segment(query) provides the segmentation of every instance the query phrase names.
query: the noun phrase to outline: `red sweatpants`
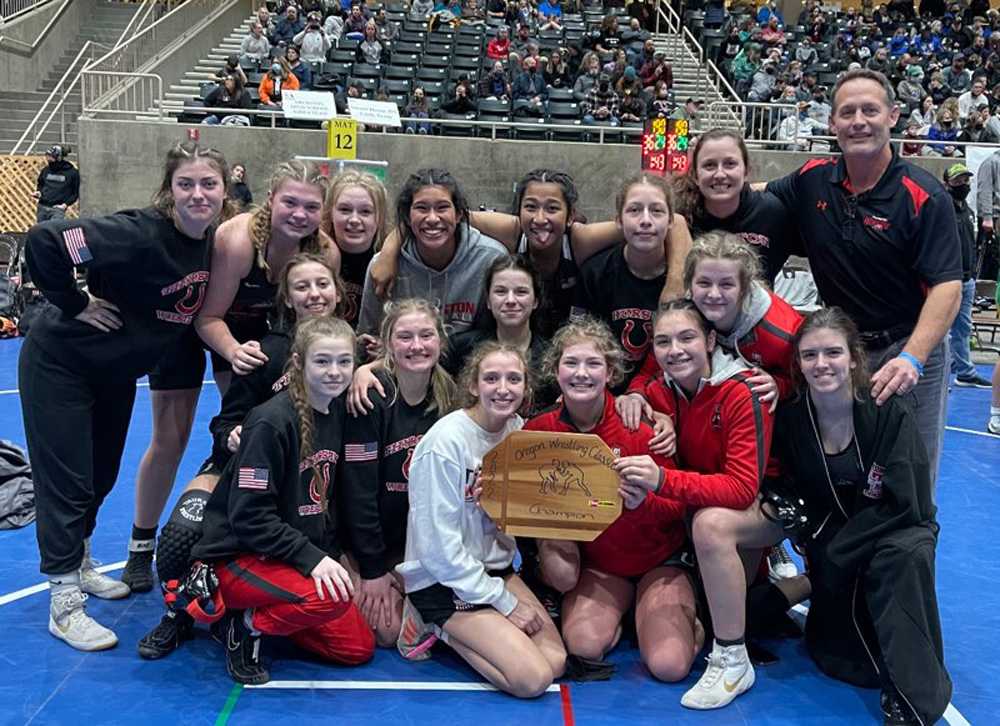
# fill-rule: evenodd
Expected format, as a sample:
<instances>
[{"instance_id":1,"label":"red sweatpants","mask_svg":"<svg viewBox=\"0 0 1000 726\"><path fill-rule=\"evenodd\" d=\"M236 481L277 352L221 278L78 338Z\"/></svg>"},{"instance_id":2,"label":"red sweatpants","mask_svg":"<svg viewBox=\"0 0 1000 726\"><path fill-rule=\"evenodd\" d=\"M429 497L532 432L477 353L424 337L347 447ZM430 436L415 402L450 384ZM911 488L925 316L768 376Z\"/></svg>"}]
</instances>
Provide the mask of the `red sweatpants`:
<instances>
[{"instance_id":1,"label":"red sweatpants","mask_svg":"<svg viewBox=\"0 0 1000 726\"><path fill-rule=\"evenodd\" d=\"M265 634L286 636L299 646L327 660L346 665L357 665L371 660L375 646L374 635L354 602L335 601L327 592L322 600L318 597L313 579L302 575L294 568L282 562L255 555L244 555L216 568L223 600L228 608L237 610L254 609L253 627Z\"/></svg>"}]
</instances>

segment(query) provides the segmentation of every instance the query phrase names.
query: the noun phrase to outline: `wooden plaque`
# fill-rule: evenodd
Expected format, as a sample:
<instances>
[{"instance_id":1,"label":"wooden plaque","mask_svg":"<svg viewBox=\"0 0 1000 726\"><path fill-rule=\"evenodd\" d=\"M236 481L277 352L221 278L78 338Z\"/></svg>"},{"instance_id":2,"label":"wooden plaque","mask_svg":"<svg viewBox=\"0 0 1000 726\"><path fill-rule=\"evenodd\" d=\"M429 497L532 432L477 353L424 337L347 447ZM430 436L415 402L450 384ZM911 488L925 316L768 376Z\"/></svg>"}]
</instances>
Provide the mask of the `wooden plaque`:
<instances>
[{"instance_id":1,"label":"wooden plaque","mask_svg":"<svg viewBox=\"0 0 1000 726\"><path fill-rule=\"evenodd\" d=\"M610 465L616 457L607 445L596 435L525 431L512 433L483 457L481 474L483 489L480 504L494 521L500 531L514 535L564 540L593 541L621 514L622 500L618 493L619 477Z\"/></svg>"}]
</instances>

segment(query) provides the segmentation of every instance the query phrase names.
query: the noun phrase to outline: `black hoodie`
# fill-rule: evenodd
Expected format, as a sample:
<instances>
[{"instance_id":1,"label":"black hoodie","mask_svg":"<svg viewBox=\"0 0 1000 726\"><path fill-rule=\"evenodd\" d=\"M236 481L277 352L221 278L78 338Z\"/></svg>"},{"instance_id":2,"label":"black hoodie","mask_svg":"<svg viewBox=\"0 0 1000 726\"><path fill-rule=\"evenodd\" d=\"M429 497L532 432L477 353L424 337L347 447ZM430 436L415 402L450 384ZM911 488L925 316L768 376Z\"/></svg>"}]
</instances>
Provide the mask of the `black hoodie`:
<instances>
[{"instance_id":1,"label":"black hoodie","mask_svg":"<svg viewBox=\"0 0 1000 726\"><path fill-rule=\"evenodd\" d=\"M50 163L40 171L37 183L37 189L41 194L39 204L50 207L60 204L70 206L79 199L79 173L70 162L61 159Z\"/></svg>"}]
</instances>

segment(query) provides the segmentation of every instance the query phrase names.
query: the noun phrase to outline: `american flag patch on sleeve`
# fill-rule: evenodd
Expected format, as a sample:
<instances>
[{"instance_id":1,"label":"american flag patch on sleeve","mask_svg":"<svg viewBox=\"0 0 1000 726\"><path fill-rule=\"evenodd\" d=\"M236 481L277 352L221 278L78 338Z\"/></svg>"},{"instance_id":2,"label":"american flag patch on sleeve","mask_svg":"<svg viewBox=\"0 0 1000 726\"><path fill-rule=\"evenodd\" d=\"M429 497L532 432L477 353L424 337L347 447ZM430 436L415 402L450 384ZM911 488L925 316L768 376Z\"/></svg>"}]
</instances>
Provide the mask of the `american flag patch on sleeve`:
<instances>
[{"instance_id":1,"label":"american flag patch on sleeve","mask_svg":"<svg viewBox=\"0 0 1000 726\"><path fill-rule=\"evenodd\" d=\"M238 471L238 488L264 490L268 488L269 472L266 468L240 467Z\"/></svg>"},{"instance_id":2,"label":"american flag patch on sleeve","mask_svg":"<svg viewBox=\"0 0 1000 726\"><path fill-rule=\"evenodd\" d=\"M378 447L376 442L369 442L361 444L346 444L344 450L345 462L366 462L376 460Z\"/></svg>"},{"instance_id":3,"label":"american flag patch on sleeve","mask_svg":"<svg viewBox=\"0 0 1000 726\"><path fill-rule=\"evenodd\" d=\"M73 263L79 265L91 261L93 257L86 243L85 234L82 227L78 227L64 230L62 235L65 246Z\"/></svg>"}]
</instances>

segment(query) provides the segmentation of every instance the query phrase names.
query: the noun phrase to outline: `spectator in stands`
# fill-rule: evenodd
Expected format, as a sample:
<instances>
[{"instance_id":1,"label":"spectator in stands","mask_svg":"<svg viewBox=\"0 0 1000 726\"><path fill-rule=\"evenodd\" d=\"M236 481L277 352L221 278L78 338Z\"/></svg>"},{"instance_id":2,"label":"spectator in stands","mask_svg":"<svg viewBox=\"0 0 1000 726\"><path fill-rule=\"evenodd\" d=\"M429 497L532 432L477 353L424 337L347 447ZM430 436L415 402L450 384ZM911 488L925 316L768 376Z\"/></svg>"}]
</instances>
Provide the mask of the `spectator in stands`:
<instances>
[{"instance_id":1,"label":"spectator in stands","mask_svg":"<svg viewBox=\"0 0 1000 726\"><path fill-rule=\"evenodd\" d=\"M802 63L803 67L807 69L812 65L818 62L818 54L811 40L808 36L804 36L799 43L794 52L794 59Z\"/></svg>"},{"instance_id":2,"label":"spectator in stands","mask_svg":"<svg viewBox=\"0 0 1000 726\"><path fill-rule=\"evenodd\" d=\"M831 111L831 106L828 101L827 88L820 86L813 87L813 94L810 102L809 115L813 120L824 124L828 124Z\"/></svg>"},{"instance_id":3,"label":"spectator in stands","mask_svg":"<svg viewBox=\"0 0 1000 726\"><path fill-rule=\"evenodd\" d=\"M441 110L447 113L457 115L461 115L475 112L477 108L475 101L471 97L468 81L464 83L458 83L455 87L452 98L441 106Z\"/></svg>"},{"instance_id":4,"label":"spectator in stands","mask_svg":"<svg viewBox=\"0 0 1000 726\"><path fill-rule=\"evenodd\" d=\"M305 26L302 31L296 34L293 39L293 43L299 47L300 57L307 63L321 63L325 61L328 52L332 46L332 42L327 36L322 25L322 16L318 13L310 13ZM304 85L303 88L310 87Z\"/></svg>"},{"instance_id":5,"label":"spectator in stands","mask_svg":"<svg viewBox=\"0 0 1000 726\"><path fill-rule=\"evenodd\" d=\"M825 134L827 129L826 124L814 121L808 114L810 103L805 100L797 103L797 114L790 115L782 120L777 129L777 140L789 142L785 148L794 151L809 151L812 146L811 136Z\"/></svg>"},{"instance_id":6,"label":"spectator in stands","mask_svg":"<svg viewBox=\"0 0 1000 726\"><path fill-rule=\"evenodd\" d=\"M548 31L561 32L563 28L560 16L545 16L539 10L538 14L539 18L538 31Z\"/></svg>"},{"instance_id":7,"label":"spectator in stands","mask_svg":"<svg viewBox=\"0 0 1000 726\"><path fill-rule=\"evenodd\" d=\"M762 103L770 101L775 88L777 71L775 63L769 59L763 62L753 76L747 97L749 101Z\"/></svg>"},{"instance_id":8,"label":"spectator in stands","mask_svg":"<svg viewBox=\"0 0 1000 726\"><path fill-rule=\"evenodd\" d=\"M281 44L288 45L294 42L294 37L304 29L305 25L303 19L299 17L298 10L294 5L290 5L287 9L285 15L279 20L271 37L272 44L277 45Z\"/></svg>"},{"instance_id":9,"label":"spectator in stands","mask_svg":"<svg viewBox=\"0 0 1000 726\"><path fill-rule=\"evenodd\" d=\"M424 21L428 19L433 11L434 7L434 0L412 0L410 7L410 17L415 20Z\"/></svg>"},{"instance_id":10,"label":"spectator in stands","mask_svg":"<svg viewBox=\"0 0 1000 726\"><path fill-rule=\"evenodd\" d=\"M237 203L241 211L247 211L253 203L253 199L252 194L246 182L246 167L241 163L237 163L232 166L230 184L228 193L228 197Z\"/></svg>"},{"instance_id":11,"label":"spectator in stands","mask_svg":"<svg viewBox=\"0 0 1000 726\"><path fill-rule=\"evenodd\" d=\"M262 6L257 12L256 20L262 25L264 35L270 38L274 33L276 26L274 18L266 6Z\"/></svg>"},{"instance_id":12,"label":"spectator in stands","mask_svg":"<svg viewBox=\"0 0 1000 726\"><path fill-rule=\"evenodd\" d=\"M512 90L513 110L515 114L534 116L544 116L548 97L548 91L543 73L539 72L537 59L529 57L524 60L522 73L515 79Z\"/></svg>"},{"instance_id":13,"label":"spectator in stands","mask_svg":"<svg viewBox=\"0 0 1000 726\"><path fill-rule=\"evenodd\" d=\"M507 15L507 4L506 0L489 0L487 4L487 17L503 20Z\"/></svg>"},{"instance_id":14,"label":"spectator in stands","mask_svg":"<svg viewBox=\"0 0 1000 726\"><path fill-rule=\"evenodd\" d=\"M610 61L621 44L621 38L617 16L609 14L602 20L598 38L595 44L594 49L598 54L602 61Z\"/></svg>"},{"instance_id":15,"label":"spectator in stands","mask_svg":"<svg viewBox=\"0 0 1000 726\"><path fill-rule=\"evenodd\" d=\"M971 29L965 26L960 15L955 15L945 31L945 37L950 39L953 48L964 51L972 45L974 34Z\"/></svg>"},{"instance_id":16,"label":"spectator in stands","mask_svg":"<svg viewBox=\"0 0 1000 726\"><path fill-rule=\"evenodd\" d=\"M511 44L511 51L516 54L522 60L529 55L529 47L533 42L531 35L531 27L526 23L522 22L517 27L517 34Z\"/></svg>"},{"instance_id":17,"label":"spectator in stands","mask_svg":"<svg viewBox=\"0 0 1000 726\"><path fill-rule=\"evenodd\" d=\"M755 43L748 42L734 60L732 66L732 78L737 92L741 97L745 97L750 88L751 83L761 64L760 55L760 46Z\"/></svg>"},{"instance_id":18,"label":"spectator in stands","mask_svg":"<svg viewBox=\"0 0 1000 726\"><path fill-rule=\"evenodd\" d=\"M921 103L926 95L923 86L920 81L920 67L915 65L908 68L904 77L896 86L897 98L905 103L911 108L917 108Z\"/></svg>"},{"instance_id":19,"label":"spectator in stands","mask_svg":"<svg viewBox=\"0 0 1000 726\"><path fill-rule=\"evenodd\" d=\"M621 32L621 44L625 47L628 57L634 61L635 57L642 51L646 43L651 40L649 32L642 27L639 18L632 18L629 22L629 27L625 29ZM639 0L634 0L633 5Z\"/></svg>"},{"instance_id":20,"label":"spectator in stands","mask_svg":"<svg viewBox=\"0 0 1000 726\"><path fill-rule=\"evenodd\" d=\"M768 24L773 16L780 24L784 24L783 16L777 6L776 0L768 0L761 5L756 15L756 21L762 27Z\"/></svg>"},{"instance_id":21,"label":"spectator in stands","mask_svg":"<svg viewBox=\"0 0 1000 726\"><path fill-rule=\"evenodd\" d=\"M602 72L609 74L614 85L624 75L625 69L630 67L627 61L627 56L624 49L620 48L615 53L614 58L602 66Z\"/></svg>"},{"instance_id":22,"label":"spectator in stands","mask_svg":"<svg viewBox=\"0 0 1000 726\"><path fill-rule=\"evenodd\" d=\"M926 94L920 101L919 106L915 107L910 116L910 121L917 123L920 128L920 134L924 135L928 132L936 117L937 111L937 107L932 96Z\"/></svg>"},{"instance_id":23,"label":"spectator in stands","mask_svg":"<svg viewBox=\"0 0 1000 726\"><path fill-rule=\"evenodd\" d=\"M684 105L675 107L669 118L676 120L686 120L692 124L697 118L704 102L690 97L685 100Z\"/></svg>"},{"instance_id":24,"label":"spectator in stands","mask_svg":"<svg viewBox=\"0 0 1000 726\"><path fill-rule=\"evenodd\" d=\"M986 78L982 76L977 76L973 81L970 89L958 97L959 117L963 122L968 118L973 110L977 110L984 107L988 109L989 105L989 100L985 93L986 83Z\"/></svg>"},{"instance_id":25,"label":"spectator in stands","mask_svg":"<svg viewBox=\"0 0 1000 726\"><path fill-rule=\"evenodd\" d=\"M817 75L814 70L806 69L803 73L800 81L795 91L797 101L808 101L812 100L814 90L816 87Z\"/></svg>"},{"instance_id":26,"label":"spectator in stands","mask_svg":"<svg viewBox=\"0 0 1000 726\"><path fill-rule=\"evenodd\" d=\"M550 53L544 69L544 78L547 85L553 88L562 89L569 88L572 82L569 66L563 58L563 50L556 48Z\"/></svg>"},{"instance_id":27,"label":"spectator in stands","mask_svg":"<svg viewBox=\"0 0 1000 726\"><path fill-rule=\"evenodd\" d=\"M366 63L373 65L377 65L381 62L384 50L382 43L378 40L378 28L374 21L369 21L365 27L365 35L363 41L357 46L357 60Z\"/></svg>"},{"instance_id":28,"label":"spectator in stands","mask_svg":"<svg viewBox=\"0 0 1000 726\"><path fill-rule=\"evenodd\" d=\"M234 110L248 109L251 105L249 95L245 90L243 84L237 76L230 75L223 78L219 84L209 92L205 99L205 106L209 108L222 108ZM203 124L214 125L226 123L231 114L220 115L212 113L202 121Z\"/></svg>"},{"instance_id":29,"label":"spectator in stands","mask_svg":"<svg viewBox=\"0 0 1000 726\"><path fill-rule=\"evenodd\" d=\"M244 65L258 65L262 61L269 58L271 46L269 40L263 33L263 27L260 22L255 20L251 25L250 33L245 37L241 43L240 54L240 62Z\"/></svg>"},{"instance_id":30,"label":"spectator in stands","mask_svg":"<svg viewBox=\"0 0 1000 726\"><path fill-rule=\"evenodd\" d=\"M364 88L359 82L356 81L347 86L344 92L335 95L335 101L338 114L347 115L349 112L348 98L359 98L363 99L367 97Z\"/></svg>"},{"instance_id":31,"label":"spectator in stands","mask_svg":"<svg viewBox=\"0 0 1000 726\"><path fill-rule=\"evenodd\" d=\"M626 89L634 91L641 96L643 95L643 87L634 67L627 66L622 76L614 83L616 92L623 100Z\"/></svg>"},{"instance_id":32,"label":"spectator in stands","mask_svg":"<svg viewBox=\"0 0 1000 726\"><path fill-rule=\"evenodd\" d=\"M964 55L960 53L956 53L952 60L952 64L942 71L942 78L944 85L948 87L950 95L958 96L971 88L972 74L966 67L966 59Z\"/></svg>"},{"instance_id":33,"label":"spectator in stands","mask_svg":"<svg viewBox=\"0 0 1000 726\"><path fill-rule=\"evenodd\" d=\"M498 29L497 35L487 43L487 57L492 60L497 61L507 61L511 49L511 45L509 37L509 30L505 25Z\"/></svg>"},{"instance_id":34,"label":"spectator in stands","mask_svg":"<svg viewBox=\"0 0 1000 726\"><path fill-rule=\"evenodd\" d=\"M414 119L428 119L430 116L430 108L429 103L426 97L425 91L422 87L418 86L413 89L410 100L404 111L404 116ZM408 120L404 124L404 131L408 134L413 134L418 133L422 135L430 134L431 130L431 124L425 121Z\"/></svg>"},{"instance_id":35,"label":"spectator in stands","mask_svg":"<svg viewBox=\"0 0 1000 726\"><path fill-rule=\"evenodd\" d=\"M643 65L639 71L639 77L643 87L648 89L657 86L662 81L668 89L672 89L674 81L671 66L666 60L666 55L664 51L656 51L652 60Z\"/></svg>"},{"instance_id":36,"label":"spectator in stands","mask_svg":"<svg viewBox=\"0 0 1000 726\"><path fill-rule=\"evenodd\" d=\"M925 145L914 141L907 141L907 139L920 139L924 138L924 134L923 127L920 122L911 116L908 120L903 135L903 141L900 152L902 156L922 156Z\"/></svg>"},{"instance_id":37,"label":"spectator in stands","mask_svg":"<svg viewBox=\"0 0 1000 726\"><path fill-rule=\"evenodd\" d=\"M660 117L665 118L669 117L674 107L671 90L662 79L656 84L648 102L647 113L647 118L655 118Z\"/></svg>"},{"instance_id":38,"label":"spectator in stands","mask_svg":"<svg viewBox=\"0 0 1000 726\"><path fill-rule=\"evenodd\" d=\"M324 22L323 29L326 36L333 44L338 43L342 35L344 26L344 21L340 14L335 12L328 15Z\"/></svg>"},{"instance_id":39,"label":"spectator in stands","mask_svg":"<svg viewBox=\"0 0 1000 726\"><path fill-rule=\"evenodd\" d=\"M289 71L283 63L283 58L274 62L261 80L258 90L259 100L262 105L274 108L280 108L281 104L282 92L286 90L299 90L300 86L298 79L295 74Z\"/></svg>"},{"instance_id":40,"label":"spectator in stands","mask_svg":"<svg viewBox=\"0 0 1000 726\"><path fill-rule=\"evenodd\" d=\"M951 90L945 83L943 71L938 70L933 72L928 83L928 93L933 99L935 106L940 106L946 100L952 96Z\"/></svg>"},{"instance_id":41,"label":"spectator in stands","mask_svg":"<svg viewBox=\"0 0 1000 726\"><path fill-rule=\"evenodd\" d=\"M286 47L285 58L288 68L297 79L301 90L309 90L312 86L312 69L308 64L302 61L298 46L293 45Z\"/></svg>"},{"instance_id":42,"label":"spectator in stands","mask_svg":"<svg viewBox=\"0 0 1000 726\"><path fill-rule=\"evenodd\" d=\"M495 59L491 71L482 78L479 83L479 97L491 100L500 100L509 99L511 95L511 86L510 79L501 61Z\"/></svg>"},{"instance_id":43,"label":"spectator in stands","mask_svg":"<svg viewBox=\"0 0 1000 726\"><path fill-rule=\"evenodd\" d=\"M950 105L945 104L939 110L936 118L927 135L928 139L932 141L957 141L959 130L956 115ZM961 155L954 144L931 144L928 149L935 154L948 157Z\"/></svg>"},{"instance_id":44,"label":"spectator in stands","mask_svg":"<svg viewBox=\"0 0 1000 726\"><path fill-rule=\"evenodd\" d=\"M635 86L625 87L621 95L620 114L621 121L625 122L640 123L644 121L646 117L646 101L641 89L637 90Z\"/></svg>"},{"instance_id":45,"label":"spectator in stands","mask_svg":"<svg viewBox=\"0 0 1000 726\"><path fill-rule=\"evenodd\" d=\"M619 123L620 100L612 85L610 75L601 72L597 83L593 85L582 104L583 120L585 124L606 123L616 127Z\"/></svg>"},{"instance_id":46,"label":"spectator in stands","mask_svg":"<svg viewBox=\"0 0 1000 726\"><path fill-rule=\"evenodd\" d=\"M573 91L574 99L581 104L589 98L590 92L597 82L599 77L600 69L600 59L596 52L588 52L581 61L580 72L574 84Z\"/></svg>"},{"instance_id":47,"label":"spectator in stands","mask_svg":"<svg viewBox=\"0 0 1000 726\"><path fill-rule=\"evenodd\" d=\"M769 47L779 47L784 46L787 41L783 30L779 25L777 16L771 15L761 34L761 40Z\"/></svg>"},{"instance_id":48,"label":"spectator in stands","mask_svg":"<svg viewBox=\"0 0 1000 726\"><path fill-rule=\"evenodd\" d=\"M892 70L893 64L889 57L889 52L884 46L876 49L874 53L864 65L868 68L882 73L888 77L892 75Z\"/></svg>"},{"instance_id":49,"label":"spectator in stands","mask_svg":"<svg viewBox=\"0 0 1000 726\"><path fill-rule=\"evenodd\" d=\"M939 34L935 34L930 25L924 25L921 29L918 37L914 39L911 47L913 51L925 58L937 56L943 49L941 43L941 39Z\"/></svg>"},{"instance_id":50,"label":"spectator in stands","mask_svg":"<svg viewBox=\"0 0 1000 726\"><path fill-rule=\"evenodd\" d=\"M352 5L349 16L345 22L344 31L345 37L362 41L365 35L365 30L368 21L364 16L361 5Z\"/></svg>"},{"instance_id":51,"label":"spectator in stands","mask_svg":"<svg viewBox=\"0 0 1000 726\"><path fill-rule=\"evenodd\" d=\"M652 39L648 39L642 43L641 49L637 52L629 54L630 64L634 66L638 72L645 64L653 60L656 52L655 44Z\"/></svg>"},{"instance_id":52,"label":"spectator in stands","mask_svg":"<svg viewBox=\"0 0 1000 726\"><path fill-rule=\"evenodd\" d=\"M972 110L966 120L963 129L958 138L959 141L978 144L1000 144L1000 135L996 126L990 124L991 114L988 106L982 106Z\"/></svg>"}]
</instances>

